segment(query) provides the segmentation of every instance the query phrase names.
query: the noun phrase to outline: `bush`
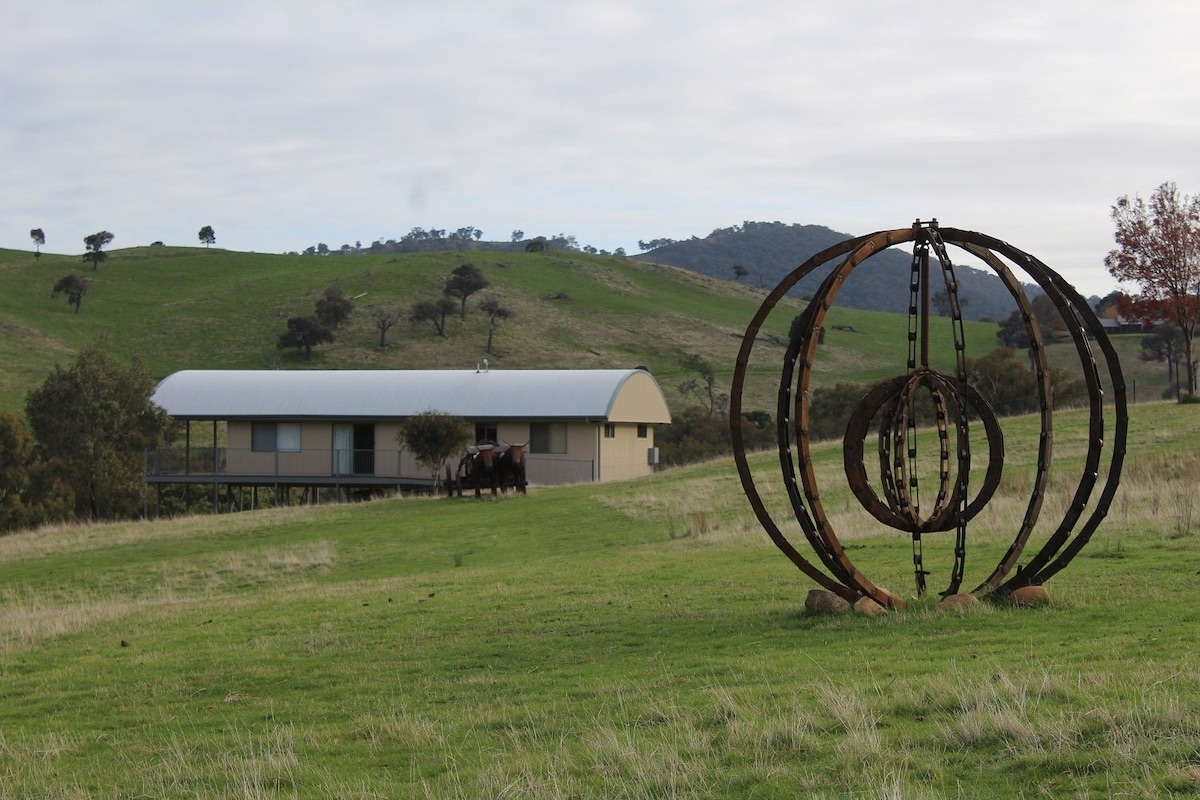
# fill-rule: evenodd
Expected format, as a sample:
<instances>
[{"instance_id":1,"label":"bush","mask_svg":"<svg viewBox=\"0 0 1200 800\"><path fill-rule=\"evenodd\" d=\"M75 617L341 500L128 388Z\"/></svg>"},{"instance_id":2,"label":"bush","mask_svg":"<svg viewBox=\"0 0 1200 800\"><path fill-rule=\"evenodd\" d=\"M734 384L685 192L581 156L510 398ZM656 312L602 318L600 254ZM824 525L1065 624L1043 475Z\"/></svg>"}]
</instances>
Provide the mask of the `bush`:
<instances>
[{"instance_id":1,"label":"bush","mask_svg":"<svg viewBox=\"0 0 1200 800\"><path fill-rule=\"evenodd\" d=\"M732 454L732 441L728 422L722 415L711 413L705 406L693 405L674 415L672 423L657 430L655 440L660 450L660 463L670 466L676 466L703 461ZM764 411L752 411L743 414L742 432L744 444L748 450L757 450L775 446L775 426L770 414Z\"/></svg>"}]
</instances>

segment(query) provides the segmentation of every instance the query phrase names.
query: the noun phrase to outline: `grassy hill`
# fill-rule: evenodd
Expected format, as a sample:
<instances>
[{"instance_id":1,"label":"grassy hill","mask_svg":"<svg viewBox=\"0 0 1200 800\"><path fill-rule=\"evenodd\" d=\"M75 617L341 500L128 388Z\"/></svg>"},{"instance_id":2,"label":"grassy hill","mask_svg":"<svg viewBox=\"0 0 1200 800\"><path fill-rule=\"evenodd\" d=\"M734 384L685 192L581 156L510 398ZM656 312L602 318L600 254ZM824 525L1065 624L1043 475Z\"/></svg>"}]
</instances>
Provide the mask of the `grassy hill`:
<instances>
[{"instance_id":1,"label":"grassy hill","mask_svg":"<svg viewBox=\"0 0 1200 800\"><path fill-rule=\"evenodd\" d=\"M809 584L768 541L751 516L728 458L635 482L544 490L491 502L409 499L152 522L56 528L0 539L0 798L36 797L841 798L1184 797L1200 793L1200 525L1194 491L1200 472L1200 416L1195 407L1158 404L1134 408L1125 480L1107 520L1082 556L1049 584L1051 606L1024 610L987 606L961 616L934 611L931 600L881 619L809 616L801 610ZM845 536L856 562L903 594L911 584L911 543L866 523ZM1020 519L1020 509L971 528L967 579L1006 544ZM1070 412L1055 419L1062 473L1077 473L1087 415ZM929 537L925 561L944 582L950 540ZM813 455L823 477L841 474L841 447L821 444ZM848 489L827 488L826 507L851 512ZM1015 418L1013 442L1029 440L1035 421ZM1066 508L1065 488L1055 484L1045 515ZM777 474L774 455L762 454L755 464ZM1031 456L1015 447L1009 457L1018 466Z\"/></svg>"},{"instance_id":2,"label":"grassy hill","mask_svg":"<svg viewBox=\"0 0 1200 800\"><path fill-rule=\"evenodd\" d=\"M476 307L483 294L496 293L515 316L500 323L490 363L498 368L630 367L644 364L657 376L673 408L679 408L680 356L694 352L712 362L726 387L745 328L764 295L763 290L643 261L570 252L535 254L482 251L318 257L253 254L201 248L147 247L112 251L97 273L74 257L0 250L0 349L0 410L20 410L26 391L40 383L55 363L65 363L81 348L107 335L118 358L140 357L157 378L183 368L473 368L484 356L488 321ZM905 316L835 307L828 324L852 327L853 332L831 331L817 368L832 379L866 382L896 373L903 366ZM465 261L478 266L492 286L469 301L466 320L449 319L447 338L437 338L431 324L416 326L404 321L387 334L388 347L380 350L371 312L379 308L398 308L405 317L413 302L439 297L443 278ZM333 344L317 348L310 366L297 351L279 351L275 345L288 317L311 314L314 302L332 284L356 300L354 313ZM789 299L770 317L752 373L747 408L773 408L773 393L789 325L801 305ZM50 289L58 278L73 271L93 279L78 315L62 297L51 299ZM994 325L974 321L966 326L970 353L981 354L995 346Z\"/></svg>"},{"instance_id":3,"label":"grassy hill","mask_svg":"<svg viewBox=\"0 0 1200 800\"><path fill-rule=\"evenodd\" d=\"M676 388L686 377L678 365L683 354L701 354L715 366L722 390L726 390L745 328L765 294L763 290L669 266L629 259L564 252L535 254L482 251L318 257L259 254L200 248L147 247L113 251L97 273L75 258L0 249L0 410L21 411L27 391L42 382L55 363L67 363L79 349L107 335L118 358L141 357L156 378L184 368L473 368L484 356L488 321L476 307L482 295L495 292L516 316L500 323L490 361L497 368L648 367L658 379L673 410L685 405ZM829 314L827 343L820 349L816 370L820 381L870 383L903 371L907 320L904 315L835 306ZM332 284L356 301L353 315L332 344L319 347L308 365L297 351L281 351L274 346L289 317L312 313L314 301ZM436 337L431 324L415 326L407 322L407 309L416 301L436 298L449 271L467 261L479 267L492 286L469 301L466 320L449 319L447 339ZM744 408L772 410L787 330L801 303L788 299L771 315L754 353ZM1131 390L1139 401L1158 400L1166 387L1166 366L1139 361L1140 335L1114 337ZM93 279L78 315L62 297L51 299L50 291L56 279L73 271ZM966 331L969 355L980 356L996 345L994 324L968 321ZM371 312L387 307L399 309L405 320L387 333L387 347L380 350ZM1076 371L1079 363L1069 342L1050 347L1053 362ZM945 352L950 352L949 325L933 326Z\"/></svg>"}]
</instances>

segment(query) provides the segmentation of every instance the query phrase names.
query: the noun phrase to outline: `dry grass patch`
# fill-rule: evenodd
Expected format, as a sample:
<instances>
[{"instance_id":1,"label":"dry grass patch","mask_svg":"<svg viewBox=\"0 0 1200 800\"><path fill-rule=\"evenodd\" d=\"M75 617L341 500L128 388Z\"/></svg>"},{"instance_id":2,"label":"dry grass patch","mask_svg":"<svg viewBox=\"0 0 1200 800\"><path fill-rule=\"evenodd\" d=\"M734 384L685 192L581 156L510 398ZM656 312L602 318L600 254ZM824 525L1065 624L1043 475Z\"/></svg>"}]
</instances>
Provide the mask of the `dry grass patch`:
<instances>
[{"instance_id":1,"label":"dry grass patch","mask_svg":"<svg viewBox=\"0 0 1200 800\"><path fill-rule=\"evenodd\" d=\"M43 640L79 631L96 624L117 619L149 609L169 607L178 603L217 597L240 587L261 588L314 570L327 571L335 561L336 549L330 541L317 541L285 547L270 547L244 551L230 551L211 558L166 561L159 564L159 579L150 592L136 598L117 590L97 592L72 591L56 597L41 592L5 590L0 594L0 651L9 652Z\"/></svg>"}]
</instances>

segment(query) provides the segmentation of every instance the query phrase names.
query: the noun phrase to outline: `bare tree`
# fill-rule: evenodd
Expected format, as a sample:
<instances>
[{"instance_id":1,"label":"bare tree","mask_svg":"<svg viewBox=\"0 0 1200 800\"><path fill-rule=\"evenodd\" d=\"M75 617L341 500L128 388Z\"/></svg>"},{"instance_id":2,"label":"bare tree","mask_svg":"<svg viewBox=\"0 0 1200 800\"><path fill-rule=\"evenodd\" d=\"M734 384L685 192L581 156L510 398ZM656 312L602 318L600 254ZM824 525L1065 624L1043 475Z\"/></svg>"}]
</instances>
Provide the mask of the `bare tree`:
<instances>
[{"instance_id":1,"label":"bare tree","mask_svg":"<svg viewBox=\"0 0 1200 800\"><path fill-rule=\"evenodd\" d=\"M1148 322L1167 321L1179 330L1182 339L1188 395L1194 395L1197 387L1196 365L1193 359L1193 344L1195 328L1200 319L1200 197L1181 196L1173 182L1165 182L1157 188L1147 203L1138 197L1121 196L1112 208L1111 215L1115 225L1114 240L1118 246L1105 257L1105 265L1111 275L1119 281L1137 283L1141 293L1123 300L1121 314Z\"/></svg>"},{"instance_id":2,"label":"bare tree","mask_svg":"<svg viewBox=\"0 0 1200 800\"><path fill-rule=\"evenodd\" d=\"M373 313L373 321L375 326L380 332L379 348L382 349L386 347L386 335L388 331L399 322L399 312L393 308L378 308Z\"/></svg>"},{"instance_id":3,"label":"bare tree","mask_svg":"<svg viewBox=\"0 0 1200 800\"><path fill-rule=\"evenodd\" d=\"M491 355L494 333L499 320L512 318L513 314L511 310L501 305L500 299L495 295L491 295L480 302L480 308L489 316L489 328L485 353Z\"/></svg>"}]
</instances>

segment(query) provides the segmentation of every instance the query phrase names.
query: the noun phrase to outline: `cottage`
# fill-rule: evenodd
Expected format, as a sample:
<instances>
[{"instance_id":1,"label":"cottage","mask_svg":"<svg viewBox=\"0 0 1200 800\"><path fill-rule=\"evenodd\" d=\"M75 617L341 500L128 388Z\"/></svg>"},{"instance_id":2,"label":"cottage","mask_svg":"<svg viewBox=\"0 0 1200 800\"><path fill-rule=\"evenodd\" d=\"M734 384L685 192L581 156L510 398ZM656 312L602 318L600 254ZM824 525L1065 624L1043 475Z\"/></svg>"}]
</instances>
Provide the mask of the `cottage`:
<instances>
[{"instance_id":1,"label":"cottage","mask_svg":"<svg viewBox=\"0 0 1200 800\"><path fill-rule=\"evenodd\" d=\"M462 417L474 426L476 440L528 443L526 474L529 483L545 485L626 479L649 474L657 460L653 425L671 422L660 387L646 370L483 370L186 370L170 375L160 383L151 399L184 425L183 445L147 455L147 480L152 484L201 484L217 486L287 486L352 488L428 486L431 476L395 440L403 419L431 409Z\"/></svg>"}]
</instances>

